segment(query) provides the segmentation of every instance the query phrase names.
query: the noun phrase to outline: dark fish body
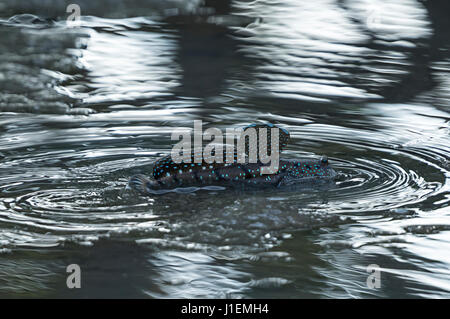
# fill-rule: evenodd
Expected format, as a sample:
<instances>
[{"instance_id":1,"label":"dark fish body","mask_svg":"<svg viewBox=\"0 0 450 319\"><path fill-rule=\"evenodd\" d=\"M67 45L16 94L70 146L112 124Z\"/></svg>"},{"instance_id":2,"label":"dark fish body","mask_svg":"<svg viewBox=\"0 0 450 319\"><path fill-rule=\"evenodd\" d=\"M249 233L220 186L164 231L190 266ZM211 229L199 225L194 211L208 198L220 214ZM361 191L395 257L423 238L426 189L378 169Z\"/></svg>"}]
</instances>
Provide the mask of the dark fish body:
<instances>
[{"instance_id":1,"label":"dark fish body","mask_svg":"<svg viewBox=\"0 0 450 319\"><path fill-rule=\"evenodd\" d=\"M155 179L153 176L148 178L142 175L138 175L134 176L130 179L129 186L133 189L143 194L152 194L159 193L163 190L169 190L182 187L190 187L194 186L198 187L215 185L220 186L240 186L245 185L257 187L281 187L287 185L292 185L302 183L308 183L320 181L330 181L334 179L337 174L329 164L327 158L323 157L319 160L315 159L291 160L293 159L280 159L278 172L274 174L261 174L261 168L268 164L256 163L247 163L245 164L237 163L217 165L202 163L182 163L174 170L159 178Z\"/></svg>"},{"instance_id":2,"label":"dark fish body","mask_svg":"<svg viewBox=\"0 0 450 319\"><path fill-rule=\"evenodd\" d=\"M245 142L244 156L238 156L236 149L233 154L231 163L219 163L208 158L195 158L203 153L198 150L193 150L190 161L175 163L170 155L160 159L155 163L151 176L137 175L132 177L129 182L129 187L143 194L158 194L181 188L211 186L238 186L247 185L257 187L279 187L304 183L311 184L320 181L330 181L334 179L336 174L325 156L319 159L279 159L278 169L270 174L263 174L263 167L269 168L271 164L264 164L259 161L250 163L250 154L254 151L259 152L261 147L267 146L265 152L270 153L272 146L276 146L275 150L282 151L288 143L290 135L287 130L280 128L278 132L278 141L270 129L278 128L272 124L267 124L253 124L246 128L241 135ZM250 127L258 132L256 141L250 139L247 134ZM265 134L267 144L259 142L262 135L263 139ZM223 159L225 160L227 154L223 153ZM243 157L243 163L241 163L241 157Z\"/></svg>"}]
</instances>

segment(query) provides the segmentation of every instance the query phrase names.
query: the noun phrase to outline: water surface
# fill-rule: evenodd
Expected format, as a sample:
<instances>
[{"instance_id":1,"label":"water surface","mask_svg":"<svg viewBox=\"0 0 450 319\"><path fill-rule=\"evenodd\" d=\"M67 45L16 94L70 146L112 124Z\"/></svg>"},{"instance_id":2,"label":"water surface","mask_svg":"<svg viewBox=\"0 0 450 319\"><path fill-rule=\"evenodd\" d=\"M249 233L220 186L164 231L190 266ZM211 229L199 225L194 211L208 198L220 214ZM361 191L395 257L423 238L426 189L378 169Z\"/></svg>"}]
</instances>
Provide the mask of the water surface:
<instances>
[{"instance_id":1,"label":"water surface","mask_svg":"<svg viewBox=\"0 0 450 319\"><path fill-rule=\"evenodd\" d=\"M450 154L449 139L450 99L449 4L445 1L422 2L413 0L379 1L265 1L152 1L78 1L82 15L79 28L66 25L66 1L4 1L0 6L0 219L0 297L307 298L450 297ZM171 151L170 133L177 128L193 128L193 120L202 120L205 127L240 127L257 122L279 123L290 131L291 141L284 156L291 158L326 154L339 174L335 188L241 192L229 190L142 197L125 190L128 178L135 173L149 173L155 160ZM82 269L82 289L69 290L66 286L66 266L77 263ZM367 288L367 266L374 264L381 268L381 288Z\"/></svg>"}]
</instances>

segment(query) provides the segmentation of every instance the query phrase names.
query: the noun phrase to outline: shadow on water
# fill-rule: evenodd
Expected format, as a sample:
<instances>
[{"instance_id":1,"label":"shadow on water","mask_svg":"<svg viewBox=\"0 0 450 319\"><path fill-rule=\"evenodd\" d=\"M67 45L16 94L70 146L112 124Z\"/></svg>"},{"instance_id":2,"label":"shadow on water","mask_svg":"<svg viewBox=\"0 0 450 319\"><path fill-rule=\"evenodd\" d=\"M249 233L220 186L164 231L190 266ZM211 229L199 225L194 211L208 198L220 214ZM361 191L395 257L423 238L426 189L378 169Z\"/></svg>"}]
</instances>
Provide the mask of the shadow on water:
<instances>
[{"instance_id":1,"label":"shadow on water","mask_svg":"<svg viewBox=\"0 0 450 319\"><path fill-rule=\"evenodd\" d=\"M442 0L437 1L424 1L422 2L427 11L431 26L432 32L431 36L425 40L415 48L410 51L407 51L410 56L412 63L406 76L402 77L398 84L386 89L384 95L387 101L394 102L407 101L413 99L418 95L424 92L431 90L437 86L439 82L433 74L432 63L449 59L449 41L448 31L450 27L448 19L444 18L445 12L450 11L450 5L448 1Z\"/></svg>"},{"instance_id":2,"label":"shadow on water","mask_svg":"<svg viewBox=\"0 0 450 319\"><path fill-rule=\"evenodd\" d=\"M231 70L236 67L236 61L239 57L236 52L237 43L232 37L227 26L219 23L217 16L220 15L226 18L230 15L231 6L229 1L213 1L209 0L201 7L204 14L177 15L164 19L177 31L178 37L178 49L176 55L176 60L180 65L182 69L182 74L181 85L176 91L179 96L187 96L191 97L202 98L220 95L223 91L226 84L226 79L229 78Z\"/></svg>"}]
</instances>

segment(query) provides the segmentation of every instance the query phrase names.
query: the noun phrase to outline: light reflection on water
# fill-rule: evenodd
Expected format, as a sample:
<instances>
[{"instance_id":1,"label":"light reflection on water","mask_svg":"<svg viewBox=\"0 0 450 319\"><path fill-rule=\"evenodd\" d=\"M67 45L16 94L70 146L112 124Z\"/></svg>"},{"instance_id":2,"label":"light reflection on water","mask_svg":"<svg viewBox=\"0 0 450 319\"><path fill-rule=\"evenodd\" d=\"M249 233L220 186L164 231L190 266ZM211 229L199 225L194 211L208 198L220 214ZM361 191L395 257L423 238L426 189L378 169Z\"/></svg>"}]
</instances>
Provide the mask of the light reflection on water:
<instances>
[{"instance_id":1,"label":"light reflection on water","mask_svg":"<svg viewBox=\"0 0 450 319\"><path fill-rule=\"evenodd\" d=\"M412 0L375 5L369 10L364 2L327 0L311 4L294 1L235 1L230 5L217 5L217 15L201 13L195 0L176 10L152 0L145 13L138 14L139 0L115 17L110 9L80 4L84 13L81 29L66 28L63 14L51 25L14 24L6 22L11 15L26 12L45 17L50 9L30 2L27 7L6 0L0 30L0 83L0 296L53 297L214 297L226 298L379 297L449 297L450 261L445 254L449 247L450 155L449 141L449 45L439 13L446 10L438 5L424 5ZM339 174L335 188L244 192L233 190L200 191L190 194L173 194L144 198L124 190L129 177L136 173L148 173L154 160L171 150L170 134L174 128L191 128L196 118L222 130L259 121L281 122L292 134L286 157L327 155ZM65 286L65 266L76 262L83 270L84 289L70 292ZM374 263L382 267L382 288L374 291L366 288L367 266ZM381 14L375 25L366 23L375 10Z\"/></svg>"}]
</instances>

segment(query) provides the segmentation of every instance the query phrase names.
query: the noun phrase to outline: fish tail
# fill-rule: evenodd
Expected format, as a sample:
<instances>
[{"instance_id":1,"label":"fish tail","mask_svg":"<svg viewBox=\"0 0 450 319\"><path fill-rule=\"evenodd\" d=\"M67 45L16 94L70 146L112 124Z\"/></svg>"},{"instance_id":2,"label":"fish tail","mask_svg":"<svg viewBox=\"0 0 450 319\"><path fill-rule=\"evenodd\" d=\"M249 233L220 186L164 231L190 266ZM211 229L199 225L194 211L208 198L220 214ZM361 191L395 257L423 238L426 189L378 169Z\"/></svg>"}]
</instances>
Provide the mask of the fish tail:
<instances>
[{"instance_id":1,"label":"fish tail","mask_svg":"<svg viewBox=\"0 0 450 319\"><path fill-rule=\"evenodd\" d=\"M129 187L141 193L148 193L149 188L153 183L145 176L141 174L139 174L131 177L128 184Z\"/></svg>"}]
</instances>

